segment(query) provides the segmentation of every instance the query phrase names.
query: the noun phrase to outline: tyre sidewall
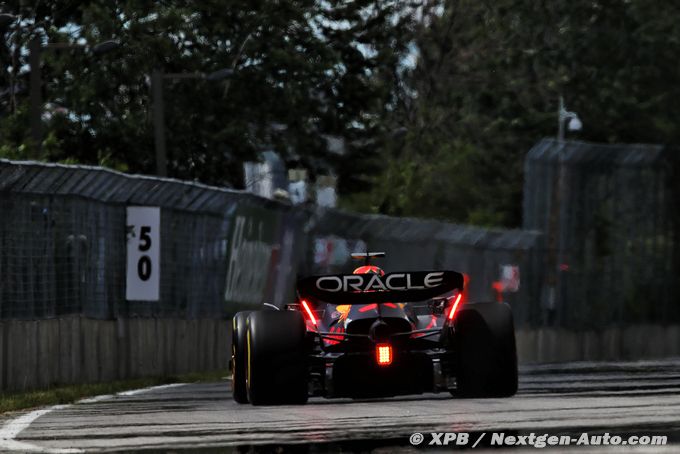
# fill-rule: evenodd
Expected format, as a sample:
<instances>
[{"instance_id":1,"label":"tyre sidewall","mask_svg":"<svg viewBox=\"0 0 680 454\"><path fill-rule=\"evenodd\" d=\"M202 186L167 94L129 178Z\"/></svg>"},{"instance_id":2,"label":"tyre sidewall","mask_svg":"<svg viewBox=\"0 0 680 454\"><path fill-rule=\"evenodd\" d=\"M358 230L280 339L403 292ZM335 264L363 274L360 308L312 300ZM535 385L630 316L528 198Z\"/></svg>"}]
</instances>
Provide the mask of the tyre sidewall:
<instances>
[{"instance_id":1,"label":"tyre sidewall","mask_svg":"<svg viewBox=\"0 0 680 454\"><path fill-rule=\"evenodd\" d=\"M246 349L247 320L251 311L244 311L236 314L232 320L232 354L231 358L232 378L232 391L234 400L239 403L248 403L246 383L247 354Z\"/></svg>"},{"instance_id":2,"label":"tyre sidewall","mask_svg":"<svg viewBox=\"0 0 680 454\"><path fill-rule=\"evenodd\" d=\"M297 404L307 402L307 359L305 349L305 322L300 313L295 311L258 311L250 314L247 335L247 358L248 365L246 382L250 402L256 405L281 404Z\"/></svg>"},{"instance_id":3,"label":"tyre sidewall","mask_svg":"<svg viewBox=\"0 0 680 454\"><path fill-rule=\"evenodd\" d=\"M513 319L510 307L504 303L470 303L457 315L455 323L454 340L456 363L457 387L456 394L465 397L507 397L515 394L517 390L517 359Z\"/></svg>"}]
</instances>

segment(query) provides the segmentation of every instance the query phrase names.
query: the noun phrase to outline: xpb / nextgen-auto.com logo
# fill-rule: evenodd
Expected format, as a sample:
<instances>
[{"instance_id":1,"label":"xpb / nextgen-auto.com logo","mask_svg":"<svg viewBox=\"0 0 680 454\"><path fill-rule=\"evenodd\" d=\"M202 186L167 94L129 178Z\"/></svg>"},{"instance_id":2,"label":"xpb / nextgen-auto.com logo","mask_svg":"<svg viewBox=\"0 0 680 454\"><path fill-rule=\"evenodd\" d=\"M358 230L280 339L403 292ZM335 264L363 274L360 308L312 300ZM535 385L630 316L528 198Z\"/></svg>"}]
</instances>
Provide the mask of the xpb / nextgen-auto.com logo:
<instances>
[{"instance_id":1,"label":"xpb / nextgen-auto.com logo","mask_svg":"<svg viewBox=\"0 0 680 454\"><path fill-rule=\"evenodd\" d=\"M409 438L410 443L415 446L448 446L474 449L479 446L506 447L533 447L538 449L556 446L659 446L667 444L667 436L649 435L640 435L636 434L623 436L606 433L598 434L583 433L574 435L553 435L545 433L541 434L532 433L524 435L510 434L503 432L487 432L481 433L449 432L425 433L415 432Z\"/></svg>"}]
</instances>

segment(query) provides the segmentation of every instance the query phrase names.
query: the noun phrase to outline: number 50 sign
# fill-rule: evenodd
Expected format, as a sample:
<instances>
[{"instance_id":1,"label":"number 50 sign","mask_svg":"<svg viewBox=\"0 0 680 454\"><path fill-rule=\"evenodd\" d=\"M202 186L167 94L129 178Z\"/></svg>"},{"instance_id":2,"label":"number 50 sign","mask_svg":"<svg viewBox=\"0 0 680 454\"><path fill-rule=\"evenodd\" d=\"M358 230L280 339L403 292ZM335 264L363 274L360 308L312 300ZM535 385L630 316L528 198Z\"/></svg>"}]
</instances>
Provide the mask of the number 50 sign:
<instances>
[{"instance_id":1,"label":"number 50 sign","mask_svg":"<svg viewBox=\"0 0 680 454\"><path fill-rule=\"evenodd\" d=\"M126 299L136 301L159 301L160 252L160 207L127 207L127 260Z\"/></svg>"}]
</instances>

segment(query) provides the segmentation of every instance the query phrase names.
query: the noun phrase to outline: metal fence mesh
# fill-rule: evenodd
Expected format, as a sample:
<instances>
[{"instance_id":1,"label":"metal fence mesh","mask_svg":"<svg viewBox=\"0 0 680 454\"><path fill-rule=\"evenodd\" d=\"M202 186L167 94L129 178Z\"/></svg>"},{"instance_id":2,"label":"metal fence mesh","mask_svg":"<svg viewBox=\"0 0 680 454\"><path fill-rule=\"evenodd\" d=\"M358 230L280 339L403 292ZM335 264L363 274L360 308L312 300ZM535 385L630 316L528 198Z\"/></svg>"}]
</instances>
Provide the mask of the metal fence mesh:
<instances>
[{"instance_id":1,"label":"metal fence mesh","mask_svg":"<svg viewBox=\"0 0 680 454\"><path fill-rule=\"evenodd\" d=\"M48 318L66 314L81 314L96 318L114 318L120 316L161 316L186 318L223 317L237 301L225 301L225 287L232 223L237 207L257 206L269 213L272 220L282 218L291 209L248 194L179 181L127 175L99 168L1 161L0 166L0 291L0 318ZM128 205L161 206L161 261L160 300L156 302L125 301L126 267L126 209ZM277 277L267 261L261 270L273 279ZM280 287L292 285L292 277L276 281Z\"/></svg>"},{"instance_id":2,"label":"metal fence mesh","mask_svg":"<svg viewBox=\"0 0 680 454\"><path fill-rule=\"evenodd\" d=\"M105 311L108 301L115 300L117 296L110 285L120 280L120 254L107 254L107 248L124 250L125 239L116 227L124 223L124 212L95 202L26 194L8 194L4 192L0 194L0 212L2 216L0 231L0 273L2 280L0 287L0 312L3 318L52 317L62 314L84 312L101 318L111 315Z\"/></svg>"},{"instance_id":3,"label":"metal fence mesh","mask_svg":"<svg viewBox=\"0 0 680 454\"><path fill-rule=\"evenodd\" d=\"M76 313L95 318L140 317L216 318L269 302L280 306L293 299L296 276L314 273L351 271L350 252L369 249L388 252L381 265L388 270L454 269L468 274L471 300L494 300L502 269L517 269L519 287L501 296L512 305L517 325L555 325L574 328L601 327L613 323L680 322L679 286L680 254L678 195L680 191L679 154L663 146L608 146L543 140L528 153L525 165L524 230L485 229L425 220L354 214L335 210L296 207L259 198L246 193L167 179L129 175L94 167L0 161L0 318L38 319ZM126 209L129 205L161 207L160 297L158 302L126 301Z\"/></svg>"},{"instance_id":4,"label":"metal fence mesh","mask_svg":"<svg viewBox=\"0 0 680 454\"><path fill-rule=\"evenodd\" d=\"M613 323L666 322L680 322L680 305L678 301L678 257L680 248L676 181L678 176L677 151L667 147L643 145L600 145L578 142L562 142L546 139L537 144L528 154L525 164L524 211L524 228L545 231L547 251L544 257L546 278L542 296L547 322L570 327L596 327Z\"/></svg>"}]
</instances>

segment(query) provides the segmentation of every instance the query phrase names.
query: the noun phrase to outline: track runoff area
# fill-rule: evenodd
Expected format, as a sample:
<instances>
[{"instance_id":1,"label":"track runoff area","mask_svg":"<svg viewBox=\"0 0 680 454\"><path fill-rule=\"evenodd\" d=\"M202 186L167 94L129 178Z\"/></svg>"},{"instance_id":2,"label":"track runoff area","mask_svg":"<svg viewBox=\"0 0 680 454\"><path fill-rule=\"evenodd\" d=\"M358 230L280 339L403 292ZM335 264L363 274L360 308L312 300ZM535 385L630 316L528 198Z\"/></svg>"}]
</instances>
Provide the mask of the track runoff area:
<instances>
[{"instance_id":1,"label":"track runoff area","mask_svg":"<svg viewBox=\"0 0 680 454\"><path fill-rule=\"evenodd\" d=\"M680 448L680 363L679 359L628 363L577 363L521 367L519 394L511 398L457 399L446 393L364 400L311 398L306 405L280 406L239 405L232 400L229 379L213 383L171 385L87 399L74 404L47 408L5 417L0 426L0 451L62 453L107 451L142 452L224 452L237 451L269 452L276 449L316 452L335 451L410 452L457 448L482 451L503 447L514 452L534 451L538 448L571 452L678 452Z\"/></svg>"}]
</instances>

